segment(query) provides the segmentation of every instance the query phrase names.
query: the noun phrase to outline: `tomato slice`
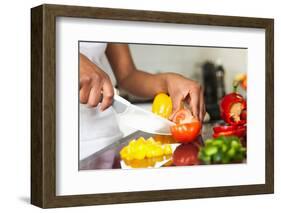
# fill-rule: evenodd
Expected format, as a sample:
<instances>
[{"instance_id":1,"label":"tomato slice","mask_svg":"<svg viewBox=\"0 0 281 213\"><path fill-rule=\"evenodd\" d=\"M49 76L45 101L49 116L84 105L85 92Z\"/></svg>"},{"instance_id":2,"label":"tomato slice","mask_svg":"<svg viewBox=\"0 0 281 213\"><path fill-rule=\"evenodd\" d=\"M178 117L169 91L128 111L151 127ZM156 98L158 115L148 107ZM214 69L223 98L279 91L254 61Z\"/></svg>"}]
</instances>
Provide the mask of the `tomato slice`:
<instances>
[{"instance_id":1,"label":"tomato slice","mask_svg":"<svg viewBox=\"0 0 281 213\"><path fill-rule=\"evenodd\" d=\"M194 118L190 110L186 109L182 109L178 111L177 111L173 117L172 121L177 124L181 124L188 123L192 122L194 119Z\"/></svg>"},{"instance_id":2,"label":"tomato slice","mask_svg":"<svg viewBox=\"0 0 281 213\"><path fill-rule=\"evenodd\" d=\"M201 129L201 124L199 121L195 121L191 123L178 124L171 127L171 131L172 135L177 142L186 143L188 143L194 141L200 133Z\"/></svg>"}]
</instances>

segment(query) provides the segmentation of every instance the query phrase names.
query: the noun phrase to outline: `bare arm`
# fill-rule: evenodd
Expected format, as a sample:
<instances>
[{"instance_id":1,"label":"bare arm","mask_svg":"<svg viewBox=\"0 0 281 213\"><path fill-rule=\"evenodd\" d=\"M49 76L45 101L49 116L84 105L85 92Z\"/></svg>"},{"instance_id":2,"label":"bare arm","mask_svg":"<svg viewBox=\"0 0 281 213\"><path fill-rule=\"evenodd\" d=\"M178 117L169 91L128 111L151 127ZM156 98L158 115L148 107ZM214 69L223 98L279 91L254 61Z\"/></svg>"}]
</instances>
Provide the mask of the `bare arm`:
<instances>
[{"instance_id":1,"label":"bare arm","mask_svg":"<svg viewBox=\"0 0 281 213\"><path fill-rule=\"evenodd\" d=\"M167 93L171 96L173 104L173 112L179 109L182 101L186 101L191 107L193 114L202 121L205 113L205 107L203 95L203 91L200 85L196 82L174 73L156 74L151 74L141 71L136 68L134 64L129 50L128 45L122 44L109 44L106 51L106 54L117 79L117 82L120 87L135 95L143 97L154 97L158 93L163 92Z\"/></svg>"},{"instance_id":2,"label":"bare arm","mask_svg":"<svg viewBox=\"0 0 281 213\"><path fill-rule=\"evenodd\" d=\"M153 75L143 71L137 70L133 62L128 46L123 44L109 44L106 51L106 54L108 58L117 80L118 85L123 89L135 95L142 97L154 97L157 93L162 92L167 92L165 78L160 74Z\"/></svg>"}]
</instances>

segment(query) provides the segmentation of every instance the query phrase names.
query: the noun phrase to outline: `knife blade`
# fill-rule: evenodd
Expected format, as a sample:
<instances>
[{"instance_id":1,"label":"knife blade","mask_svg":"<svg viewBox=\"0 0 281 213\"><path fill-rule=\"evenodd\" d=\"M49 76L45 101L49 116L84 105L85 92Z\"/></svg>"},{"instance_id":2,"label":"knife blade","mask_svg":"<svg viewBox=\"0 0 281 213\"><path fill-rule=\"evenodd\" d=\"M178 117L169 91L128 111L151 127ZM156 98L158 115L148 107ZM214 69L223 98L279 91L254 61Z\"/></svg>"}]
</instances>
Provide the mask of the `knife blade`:
<instances>
[{"instance_id":1,"label":"knife blade","mask_svg":"<svg viewBox=\"0 0 281 213\"><path fill-rule=\"evenodd\" d=\"M130 103L130 102L116 94L115 93L113 100L113 105L112 105L115 110L119 115L119 121L125 125L128 125L129 127L133 127L134 129L153 134L166 135L171 135L170 128L171 126L175 125L175 124L167 119L163 118L159 116Z\"/></svg>"}]
</instances>

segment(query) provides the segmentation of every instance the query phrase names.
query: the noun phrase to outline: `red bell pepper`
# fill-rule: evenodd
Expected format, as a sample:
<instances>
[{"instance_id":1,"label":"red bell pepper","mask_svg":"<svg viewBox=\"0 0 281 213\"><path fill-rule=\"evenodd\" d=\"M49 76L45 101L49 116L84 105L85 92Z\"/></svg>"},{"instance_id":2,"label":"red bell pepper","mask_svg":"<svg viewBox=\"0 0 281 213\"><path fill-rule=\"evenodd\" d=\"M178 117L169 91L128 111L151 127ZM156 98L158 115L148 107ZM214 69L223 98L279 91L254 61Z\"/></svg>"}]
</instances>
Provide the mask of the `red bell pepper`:
<instances>
[{"instance_id":1,"label":"red bell pepper","mask_svg":"<svg viewBox=\"0 0 281 213\"><path fill-rule=\"evenodd\" d=\"M220 108L221 116L225 122L231 125L244 125L246 122L246 100L239 94L235 92L233 92L223 97L220 103Z\"/></svg>"},{"instance_id":2,"label":"red bell pepper","mask_svg":"<svg viewBox=\"0 0 281 213\"><path fill-rule=\"evenodd\" d=\"M213 129L214 133L218 133L222 132L233 131L237 129L237 126L222 125L217 125L219 126L214 126Z\"/></svg>"},{"instance_id":3,"label":"red bell pepper","mask_svg":"<svg viewBox=\"0 0 281 213\"><path fill-rule=\"evenodd\" d=\"M224 125L226 126L216 126L213 128L214 132L213 137L216 138L222 136L236 136L240 138L246 136L246 126L230 126Z\"/></svg>"}]
</instances>

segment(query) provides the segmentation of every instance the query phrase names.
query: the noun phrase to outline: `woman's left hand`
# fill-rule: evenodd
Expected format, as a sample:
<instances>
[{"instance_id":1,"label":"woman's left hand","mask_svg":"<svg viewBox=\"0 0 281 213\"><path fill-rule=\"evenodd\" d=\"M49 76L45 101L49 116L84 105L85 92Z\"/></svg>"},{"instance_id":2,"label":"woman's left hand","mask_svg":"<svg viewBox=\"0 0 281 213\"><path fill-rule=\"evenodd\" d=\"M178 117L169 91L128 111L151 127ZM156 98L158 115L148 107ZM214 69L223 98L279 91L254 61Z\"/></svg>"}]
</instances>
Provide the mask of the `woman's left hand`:
<instances>
[{"instance_id":1,"label":"woman's left hand","mask_svg":"<svg viewBox=\"0 0 281 213\"><path fill-rule=\"evenodd\" d=\"M190 79L184 77L178 74L171 73L167 73L165 77L167 86L167 91L169 94L172 100L173 106L173 111L171 117L172 118L176 111L180 109L182 102L186 102L189 105L194 116L200 120L202 122L204 118L206 112L204 100L204 91L201 85L197 82Z\"/></svg>"}]
</instances>

